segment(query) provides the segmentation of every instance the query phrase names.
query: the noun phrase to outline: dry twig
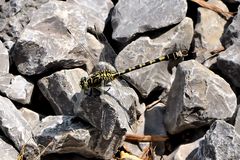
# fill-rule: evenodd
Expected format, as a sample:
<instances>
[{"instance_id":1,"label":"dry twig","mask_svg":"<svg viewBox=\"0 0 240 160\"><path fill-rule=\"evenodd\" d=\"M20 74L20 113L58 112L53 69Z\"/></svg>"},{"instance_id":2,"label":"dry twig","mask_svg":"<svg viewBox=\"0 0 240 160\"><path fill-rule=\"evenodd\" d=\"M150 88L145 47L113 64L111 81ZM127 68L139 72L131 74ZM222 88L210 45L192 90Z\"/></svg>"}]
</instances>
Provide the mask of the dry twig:
<instances>
[{"instance_id":1,"label":"dry twig","mask_svg":"<svg viewBox=\"0 0 240 160\"><path fill-rule=\"evenodd\" d=\"M129 141L133 142L131 141L138 142L163 142L167 140L168 138L168 136L156 135L144 135L130 134L126 134L125 137L125 141Z\"/></svg>"},{"instance_id":2,"label":"dry twig","mask_svg":"<svg viewBox=\"0 0 240 160\"><path fill-rule=\"evenodd\" d=\"M213 4L211 4L203 0L191 0L191 1L196 3L201 6L201 7L206 8L215 12L216 12L224 17L226 20L233 16L234 16L235 13L223 11L222 9L218 7Z\"/></svg>"}]
</instances>

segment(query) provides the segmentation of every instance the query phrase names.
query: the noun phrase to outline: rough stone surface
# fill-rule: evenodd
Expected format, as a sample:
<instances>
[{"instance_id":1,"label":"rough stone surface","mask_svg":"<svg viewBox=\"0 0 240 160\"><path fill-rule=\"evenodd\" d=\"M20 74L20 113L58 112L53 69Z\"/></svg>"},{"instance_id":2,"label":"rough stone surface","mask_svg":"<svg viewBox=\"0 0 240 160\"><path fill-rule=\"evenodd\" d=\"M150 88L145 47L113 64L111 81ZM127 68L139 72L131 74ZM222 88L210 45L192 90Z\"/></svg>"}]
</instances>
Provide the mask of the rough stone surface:
<instances>
[{"instance_id":1,"label":"rough stone surface","mask_svg":"<svg viewBox=\"0 0 240 160\"><path fill-rule=\"evenodd\" d=\"M112 157L113 153L121 143L123 135L119 134L114 134L110 139L106 140L102 137L102 132L95 128L90 125L86 122L82 120L78 117L68 116L49 116L44 118L36 130L34 134L37 142L42 145L45 150L43 154L56 153L76 153L82 155L86 157L91 158L95 157L96 158L109 159Z\"/></svg>"},{"instance_id":2,"label":"rough stone surface","mask_svg":"<svg viewBox=\"0 0 240 160\"><path fill-rule=\"evenodd\" d=\"M40 123L40 115L37 113L29 109L22 107L24 108L22 108L19 110L21 114L24 118L29 124L31 126L32 130L36 128L35 127Z\"/></svg>"},{"instance_id":3,"label":"rough stone surface","mask_svg":"<svg viewBox=\"0 0 240 160\"><path fill-rule=\"evenodd\" d=\"M224 27L225 27L227 21L217 13L211 10L205 8L199 7L198 10L198 18L197 23L195 28L194 43L195 47L195 51L197 54L197 58L198 62L202 63L207 66L211 66L211 64L216 63L216 58L213 60L207 59L212 56L211 52L215 50L218 50L223 48L222 44L220 40L224 31ZM226 6L222 1L216 0L211 0L207 2L218 7L223 10L223 11L228 12L228 8Z\"/></svg>"},{"instance_id":4,"label":"rough stone surface","mask_svg":"<svg viewBox=\"0 0 240 160\"><path fill-rule=\"evenodd\" d=\"M165 105L164 105L160 103L156 105L152 107L152 108L145 111L144 116L145 116L144 135L158 135L167 136L167 132L165 127L164 124L164 111ZM164 146L164 142L154 142L153 144L153 148L155 148L155 151L157 155L163 155L165 150Z\"/></svg>"},{"instance_id":5,"label":"rough stone surface","mask_svg":"<svg viewBox=\"0 0 240 160\"><path fill-rule=\"evenodd\" d=\"M115 80L107 85L109 86L99 87L99 89L92 89L90 94L85 94L82 101L80 103L79 107L75 110L75 114L76 114L83 118L95 127L103 132L104 139L109 139L113 133L122 133L126 131L126 130L131 132L132 128L131 126L137 121L138 108L142 107L139 102L138 96L135 91L126 84L123 80L119 81Z\"/></svg>"},{"instance_id":6,"label":"rough stone surface","mask_svg":"<svg viewBox=\"0 0 240 160\"><path fill-rule=\"evenodd\" d=\"M51 104L51 105L54 110L56 114L73 115L74 115L74 110L79 107L81 99L82 99L84 93L82 92L79 84L82 77L86 77L88 75L87 74L84 70L80 69L73 69L69 70L64 70L56 72L53 74L49 76L43 78L38 81L38 85L41 91Z\"/></svg>"},{"instance_id":7,"label":"rough stone surface","mask_svg":"<svg viewBox=\"0 0 240 160\"><path fill-rule=\"evenodd\" d=\"M201 126L209 124L215 119L228 119L233 117L235 110L236 112L237 102L236 96L230 86L225 80L194 60L190 60L180 63L176 72L176 76L169 94L166 110L165 117L165 122L167 130L172 134L180 132L186 129L193 128L197 128Z\"/></svg>"},{"instance_id":8,"label":"rough stone surface","mask_svg":"<svg viewBox=\"0 0 240 160\"><path fill-rule=\"evenodd\" d=\"M169 155L168 156L164 156L164 160L193 160L192 157L193 156L194 156L200 144L200 141L204 139L205 138L201 138L191 143L185 144L180 145L176 150Z\"/></svg>"},{"instance_id":9,"label":"rough stone surface","mask_svg":"<svg viewBox=\"0 0 240 160\"><path fill-rule=\"evenodd\" d=\"M80 3L80 1L72 1L68 2L64 1L50 1L41 6L33 16L30 22L26 27L15 45L12 53L14 62L16 65L19 72L28 75L40 74L49 70L58 68L71 68L81 66L85 66L90 72L93 67L92 63L98 61L105 52L111 51L107 49L93 35L88 32L90 28L94 31L95 25L101 34L104 27L107 16L113 4L109 0L101 1L89 1L87 0ZM91 15L86 14L91 11ZM95 8L97 4L99 7Z\"/></svg>"},{"instance_id":10,"label":"rough stone surface","mask_svg":"<svg viewBox=\"0 0 240 160\"><path fill-rule=\"evenodd\" d=\"M18 155L18 151L12 146L5 141L3 137L0 137L0 150L1 160L16 160Z\"/></svg>"},{"instance_id":11,"label":"rough stone surface","mask_svg":"<svg viewBox=\"0 0 240 160\"><path fill-rule=\"evenodd\" d=\"M39 87L42 92L50 102L56 114L73 115L78 115L83 118L97 128L102 131L106 139L108 139L115 132L123 133L126 130L130 130L130 126L136 121L136 117L138 113L137 108L141 108L139 102L138 97L134 90L129 87L123 85L124 81L120 82L116 80L105 87L99 87L99 89L89 89L89 93L85 93L80 87L79 83L81 78L87 76L86 72L80 69L73 69L71 70L63 70L55 73L47 77L42 78L38 83Z\"/></svg>"},{"instance_id":12,"label":"rough stone surface","mask_svg":"<svg viewBox=\"0 0 240 160\"><path fill-rule=\"evenodd\" d=\"M10 73L9 72L9 66L10 68L9 63L9 56L8 51L4 46L2 42L0 40L0 74Z\"/></svg>"},{"instance_id":13,"label":"rough stone surface","mask_svg":"<svg viewBox=\"0 0 240 160\"><path fill-rule=\"evenodd\" d=\"M0 37L3 42L4 42L5 46L9 49L11 48L15 41L20 35L24 28L29 22L33 13L38 9L41 4L45 3L49 0L36 0L38 1L32 0L11 0L9 1L1 1L0 3L1 7L0 18Z\"/></svg>"},{"instance_id":14,"label":"rough stone surface","mask_svg":"<svg viewBox=\"0 0 240 160\"><path fill-rule=\"evenodd\" d=\"M29 125L19 112L15 107L13 103L8 99L4 97L0 96L0 119L1 129L7 137L11 139L13 142L16 148L20 151L25 144L29 151L30 152L26 152L26 157L34 157L38 150L37 144L34 141L32 137L31 128Z\"/></svg>"},{"instance_id":15,"label":"rough stone surface","mask_svg":"<svg viewBox=\"0 0 240 160\"><path fill-rule=\"evenodd\" d=\"M199 160L205 159L222 160L236 160L240 159L240 153L239 155L240 145L240 137L235 131L233 126L229 124L224 121L218 120L212 124L209 130L205 135L205 139L200 142L200 146L197 153L196 159Z\"/></svg>"},{"instance_id":16,"label":"rough stone surface","mask_svg":"<svg viewBox=\"0 0 240 160\"><path fill-rule=\"evenodd\" d=\"M189 18L185 18L181 23L165 33L152 39L148 37L141 37L124 48L118 55L115 61L115 65L118 71L123 71L123 70L156 58L162 55L183 49L188 49L192 40L193 34L193 21ZM152 90L160 89L169 89L171 85L172 77L168 70L172 64L168 62L161 62L132 72L125 75L124 74L124 78L136 88L140 92L143 97L147 97Z\"/></svg>"},{"instance_id":17,"label":"rough stone surface","mask_svg":"<svg viewBox=\"0 0 240 160\"><path fill-rule=\"evenodd\" d=\"M143 152L145 148L150 146L150 143L146 142L141 142L137 143L137 145L133 143L127 141L123 141L122 143L122 147L123 146L130 151L135 155L140 157L140 155L143 155ZM129 134L144 135L145 129L145 118L144 114L141 114L141 115L138 119L136 127L134 131L130 132L128 131L127 133Z\"/></svg>"},{"instance_id":18,"label":"rough stone surface","mask_svg":"<svg viewBox=\"0 0 240 160\"><path fill-rule=\"evenodd\" d=\"M218 68L219 68L224 75L230 79L233 84L237 87L240 87L240 51L240 43L235 43L224 51L218 56L217 63Z\"/></svg>"},{"instance_id":19,"label":"rough stone surface","mask_svg":"<svg viewBox=\"0 0 240 160\"><path fill-rule=\"evenodd\" d=\"M168 1L158 0L152 1L144 0L138 1L140 0L130 0L132 1L124 0L120 0L114 8L111 19L113 29L113 33L112 37L116 40L122 42L126 41L133 37L137 33L141 33L169 26L178 23L183 20L186 14L187 8L187 4L185 0L176 0Z\"/></svg>"},{"instance_id":20,"label":"rough stone surface","mask_svg":"<svg viewBox=\"0 0 240 160\"><path fill-rule=\"evenodd\" d=\"M4 74L0 75L0 92L4 94L10 99L23 104L29 104L31 100L32 93L33 91L34 85L26 80L25 78L20 75L15 76L11 74Z\"/></svg>"},{"instance_id":21,"label":"rough stone surface","mask_svg":"<svg viewBox=\"0 0 240 160\"><path fill-rule=\"evenodd\" d=\"M225 47L226 48L227 48L234 43L235 43L239 44L240 42L240 27L239 29L240 21L240 5L238 8L238 12L236 16L233 18L232 22L226 29L225 33L224 33L222 38L221 40L223 43Z\"/></svg>"}]
</instances>

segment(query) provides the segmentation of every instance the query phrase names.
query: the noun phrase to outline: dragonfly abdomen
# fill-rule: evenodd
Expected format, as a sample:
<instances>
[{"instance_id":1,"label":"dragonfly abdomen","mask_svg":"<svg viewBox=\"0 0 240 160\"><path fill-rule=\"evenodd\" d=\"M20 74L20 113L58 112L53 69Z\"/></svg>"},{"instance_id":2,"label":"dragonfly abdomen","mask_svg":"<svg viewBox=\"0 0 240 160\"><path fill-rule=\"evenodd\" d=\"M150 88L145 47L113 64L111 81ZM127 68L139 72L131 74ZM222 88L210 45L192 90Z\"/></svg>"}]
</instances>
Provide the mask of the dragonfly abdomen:
<instances>
[{"instance_id":1,"label":"dragonfly abdomen","mask_svg":"<svg viewBox=\"0 0 240 160\"><path fill-rule=\"evenodd\" d=\"M84 77L81 79L81 83L80 84L84 90L91 88L101 86L102 84L105 85L109 82L122 75L138 69L163 61L171 60L175 60L179 58L183 57L187 55L187 50L182 50L184 51L179 51L174 53L161 56L153 60L145 62L145 63L138 65L135 66L127 69L122 72L115 72L108 70L100 71L95 73L89 77L88 78Z\"/></svg>"}]
</instances>

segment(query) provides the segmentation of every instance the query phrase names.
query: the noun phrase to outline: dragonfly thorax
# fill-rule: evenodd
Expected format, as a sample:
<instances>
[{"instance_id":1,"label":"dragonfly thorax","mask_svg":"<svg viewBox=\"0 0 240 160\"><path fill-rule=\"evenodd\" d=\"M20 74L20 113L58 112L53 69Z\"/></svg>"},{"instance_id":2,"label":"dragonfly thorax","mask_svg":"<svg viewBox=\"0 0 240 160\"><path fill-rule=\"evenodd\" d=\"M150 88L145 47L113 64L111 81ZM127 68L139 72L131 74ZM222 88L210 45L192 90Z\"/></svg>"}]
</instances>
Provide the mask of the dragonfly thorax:
<instances>
[{"instance_id":1,"label":"dragonfly thorax","mask_svg":"<svg viewBox=\"0 0 240 160\"><path fill-rule=\"evenodd\" d=\"M101 85L105 85L109 82L110 82L119 76L118 75L116 72L114 72L109 70L105 70L103 71L99 71L91 75L87 78L88 77L83 77L80 82L80 85L83 90L88 90L90 88L96 87L100 87Z\"/></svg>"}]
</instances>

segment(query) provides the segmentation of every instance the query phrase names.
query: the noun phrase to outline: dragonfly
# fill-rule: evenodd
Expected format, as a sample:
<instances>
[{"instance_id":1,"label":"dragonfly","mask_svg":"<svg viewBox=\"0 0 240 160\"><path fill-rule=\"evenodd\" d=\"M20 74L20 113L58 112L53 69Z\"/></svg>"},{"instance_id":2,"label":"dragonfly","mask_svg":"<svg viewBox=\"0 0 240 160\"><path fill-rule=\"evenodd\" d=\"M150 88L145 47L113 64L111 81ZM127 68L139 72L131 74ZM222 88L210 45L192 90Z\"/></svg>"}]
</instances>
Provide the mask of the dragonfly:
<instances>
[{"instance_id":1,"label":"dragonfly","mask_svg":"<svg viewBox=\"0 0 240 160\"><path fill-rule=\"evenodd\" d=\"M107 85L108 83L121 76L130 72L146 67L159 62L171 60L176 60L180 58L184 57L188 55L188 50L184 49L173 53L168 54L146 62L142 64L137 65L133 67L131 67L125 70L120 72L108 70L108 69L100 71L98 71L92 74L88 77L83 77L80 81L80 85L83 90L86 91L92 88L100 87L103 83L103 85Z\"/></svg>"}]
</instances>

